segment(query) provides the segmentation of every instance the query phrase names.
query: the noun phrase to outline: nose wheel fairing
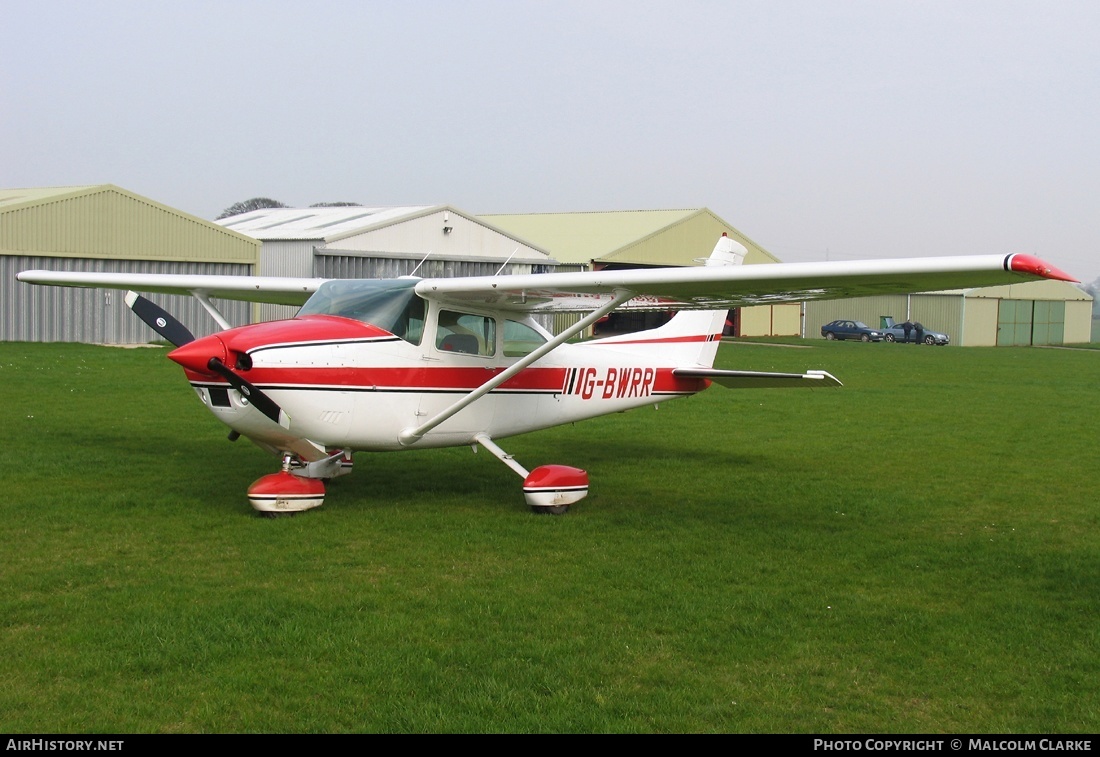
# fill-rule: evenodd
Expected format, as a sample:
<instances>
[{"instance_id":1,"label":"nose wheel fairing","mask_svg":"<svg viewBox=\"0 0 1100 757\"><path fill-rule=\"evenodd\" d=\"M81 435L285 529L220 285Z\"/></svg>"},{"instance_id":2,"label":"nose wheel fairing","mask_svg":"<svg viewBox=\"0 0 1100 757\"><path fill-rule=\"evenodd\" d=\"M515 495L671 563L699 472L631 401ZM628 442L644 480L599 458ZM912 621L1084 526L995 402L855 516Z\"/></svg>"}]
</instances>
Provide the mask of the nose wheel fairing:
<instances>
[{"instance_id":1,"label":"nose wheel fairing","mask_svg":"<svg viewBox=\"0 0 1100 757\"><path fill-rule=\"evenodd\" d=\"M307 463L289 453L283 455L283 466L280 472L264 476L254 482L248 489L248 500L256 511L266 515L294 513L318 507L324 503L325 487L323 479L329 479L348 474L352 472L352 453L348 450L335 450L322 460Z\"/></svg>"},{"instance_id":2,"label":"nose wheel fairing","mask_svg":"<svg viewBox=\"0 0 1100 757\"><path fill-rule=\"evenodd\" d=\"M248 499L253 508L261 514L283 514L299 512L321 506L324 501L325 490L324 483L320 479L303 478L285 470L277 473L266 475L254 482L248 489Z\"/></svg>"}]
</instances>

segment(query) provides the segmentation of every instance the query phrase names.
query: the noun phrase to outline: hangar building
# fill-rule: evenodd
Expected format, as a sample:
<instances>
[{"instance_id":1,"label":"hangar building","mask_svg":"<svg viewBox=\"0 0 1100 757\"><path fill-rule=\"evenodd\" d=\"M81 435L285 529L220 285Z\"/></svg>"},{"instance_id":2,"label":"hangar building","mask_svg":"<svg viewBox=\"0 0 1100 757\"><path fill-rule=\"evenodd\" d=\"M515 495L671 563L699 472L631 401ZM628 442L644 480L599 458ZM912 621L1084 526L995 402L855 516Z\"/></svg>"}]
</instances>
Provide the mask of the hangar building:
<instances>
[{"instance_id":1,"label":"hangar building","mask_svg":"<svg viewBox=\"0 0 1100 757\"><path fill-rule=\"evenodd\" d=\"M935 330L950 334L954 344L977 346L1079 343L1090 341L1091 298L1079 288L1064 282L1045 281L999 287L741 308L733 312L733 326L727 332L737 336L793 336L820 337L820 326L838 318L857 319L877 327L883 315L902 321L910 317ZM582 264L595 271L601 268L696 265L711 249L723 231L749 248L746 264L781 262L707 208L680 210L555 213L480 216L502 228L539 244L560 260ZM620 314L612 318L636 320L625 328L632 329L652 326L643 314Z\"/></svg>"},{"instance_id":2,"label":"hangar building","mask_svg":"<svg viewBox=\"0 0 1100 757\"><path fill-rule=\"evenodd\" d=\"M29 269L70 271L253 275L261 247L256 240L107 183L103 185L23 189L0 189L0 341L63 341L94 343L144 343L160 337L131 313L118 291L28 285L15 279L17 272ZM151 298L200 335L221 330L195 298L152 294ZM218 305L230 323L241 324L249 322L251 304L225 301Z\"/></svg>"},{"instance_id":3,"label":"hangar building","mask_svg":"<svg viewBox=\"0 0 1100 757\"><path fill-rule=\"evenodd\" d=\"M892 317L897 322L918 321L927 328L949 334L952 344L962 346L1019 346L1088 343L1091 335L1092 297L1071 283L1050 280L992 287L901 295L889 295L841 300L806 302L805 307L805 337L820 338L820 326L837 319L860 320L873 327L881 327L884 317Z\"/></svg>"},{"instance_id":4,"label":"hangar building","mask_svg":"<svg viewBox=\"0 0 1100 757\"><path fill-rule=\"evenodd\" d=\"M708 209L563 213L470 215L447 205L382 208L350 207L258 210L211 223L112 185L0 190L0 340L141 343L158 337L127 310L118 291L31 286L15 281L16 272L33 268L75 271L346 277L393 277L414 272L422 276L489 275L501 271L512 273L697 264L724 232L748 247L747 264L777 262L776 258ZM1091 297L1065 282L1038 282L1002 287L746 308L735 311L732 333L743 336L800 335L819 337L819 326L841 316L879 325L880 317L911 318L951 335L954 345L1054 344L1088 342L1091 324ZM216 324L194 298L153 294L154 299L200 335L218 330ZM223 300L218 305L231 323L288 316L293 309ZM654 314L622 314L626 330L645 327Z\"/></svg>"},{"instance_id":5,"label":"hangar building","mask_svg":"<svg viewBox=\"0 0 1100 757\"><path fill-rule=\"evenodd\" d=\"M725 233L748 248L745 264L776 263L778 259L707 208L700 209L519 214L487 214L479 217L505 230L539 245L563 262L582 265L591 270L669 266L697 266L711 251L720 236ZM799 335L801 327L800 305L742 307L733 313L731 333L741 336ZM651 313L618 313L611 316L612 329L631 330L652 327L662 315Z\"/></svg>"},{"instance_id":6,"label":"hangar building","mask_svg":"<svg viewBox=\"0 0 1100 757\"><path fill-rule=\"evenodd\" d=\"M259 275L336 278L393 278L414 273L422 277L443 277L508 273L541 273L556 270L580 270L578 265L562 267L541 247L448 205L384 207L357 206L261 209L218 220L222 226L261 241ZM260 305L258 320L289 317L294 311L286 306Z\"/></svg>"}]
</instances>

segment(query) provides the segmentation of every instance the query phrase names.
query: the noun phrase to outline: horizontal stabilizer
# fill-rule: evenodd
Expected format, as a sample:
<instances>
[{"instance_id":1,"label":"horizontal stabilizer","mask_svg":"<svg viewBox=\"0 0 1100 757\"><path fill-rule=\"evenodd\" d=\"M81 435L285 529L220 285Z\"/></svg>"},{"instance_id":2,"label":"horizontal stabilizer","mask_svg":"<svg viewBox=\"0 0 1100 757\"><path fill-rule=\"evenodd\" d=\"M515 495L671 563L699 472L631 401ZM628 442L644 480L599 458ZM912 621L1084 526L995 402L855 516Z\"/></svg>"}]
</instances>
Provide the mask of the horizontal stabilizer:
<instances>
[{"instance_id":1,"label":"horizontal stabilizer","mask_svg":"<svg viewBox=\"0 0 1100 757\"><path fill-rule=\"evenodd\" d=\"M728 388L817 388L842 386L841 382L827 372L815 370L808 371L804 374L726 370L702 368L679 368L673 370L673 375L679 377L704 378Z\"/></svg>"}]
</instances>

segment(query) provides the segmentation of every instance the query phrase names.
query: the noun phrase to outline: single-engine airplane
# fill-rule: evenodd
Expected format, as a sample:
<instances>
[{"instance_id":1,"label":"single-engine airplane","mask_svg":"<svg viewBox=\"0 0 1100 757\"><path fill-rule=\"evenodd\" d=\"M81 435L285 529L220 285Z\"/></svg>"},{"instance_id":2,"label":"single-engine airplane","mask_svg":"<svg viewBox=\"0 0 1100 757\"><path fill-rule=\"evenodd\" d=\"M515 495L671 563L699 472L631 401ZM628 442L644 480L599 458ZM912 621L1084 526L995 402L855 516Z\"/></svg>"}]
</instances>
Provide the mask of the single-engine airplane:
<instances>
[{"instance_id":1,"label":"single-engine airplane","mask_svg":"<svg viewBox=\"0 0 1100 757\"><path fill-rule=\"evenodd\" d=\"M702 266L675 268L430 279L357 280L260 277L23 271L17 279L32 284L127 289L126 301L136 315L177 348L170 353L206 407L229 428L231 441L242 435L282 459L282 471L261 477L248 488L249 503L262 514L291 513L322 505L326 480L350 472L354 451L384 451L469 445L484 448L523 478L524 499L533 511L560 514L587 495L589 482L586 470L552 463L528 471L496 443L502 438L695 394L715 383L729 387L836 387L841 383L824 370L790 374L716 369L713 365L728 309L741 306L1003 284L1042 279L1076 280L1032 255L1006 255L741 266L747 249L724 234ZM178 320L136 291L194 295L225 331L196 339ZM569 341L614 310L677 311L659 328L574 343ZM230 327L210 298L302 306L293 319ZM563 311L586 314L572 326L554 336L532 316Z\"/></svg>"}]
</instances>

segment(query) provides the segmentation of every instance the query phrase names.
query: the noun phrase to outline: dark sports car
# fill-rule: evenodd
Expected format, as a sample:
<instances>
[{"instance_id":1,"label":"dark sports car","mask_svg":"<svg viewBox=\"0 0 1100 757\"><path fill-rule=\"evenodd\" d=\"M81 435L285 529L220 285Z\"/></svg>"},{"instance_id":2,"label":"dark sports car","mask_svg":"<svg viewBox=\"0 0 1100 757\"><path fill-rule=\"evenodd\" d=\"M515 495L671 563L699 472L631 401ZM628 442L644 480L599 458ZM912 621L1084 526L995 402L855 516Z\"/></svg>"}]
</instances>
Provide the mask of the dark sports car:
<instances>
[{"instance_id":1,"label":"dark sports car","mask_svg":"<svg viewBox=\"0 0 1100 757\"><path fill-rule=\"evenodd\" d=\"M828 340L858 339L865 342L880 341L885 337L881 330L872 329L861 321L847 320L842 319L833 321L821 327L821 335Z\"/></svg>"}]
</instances>

